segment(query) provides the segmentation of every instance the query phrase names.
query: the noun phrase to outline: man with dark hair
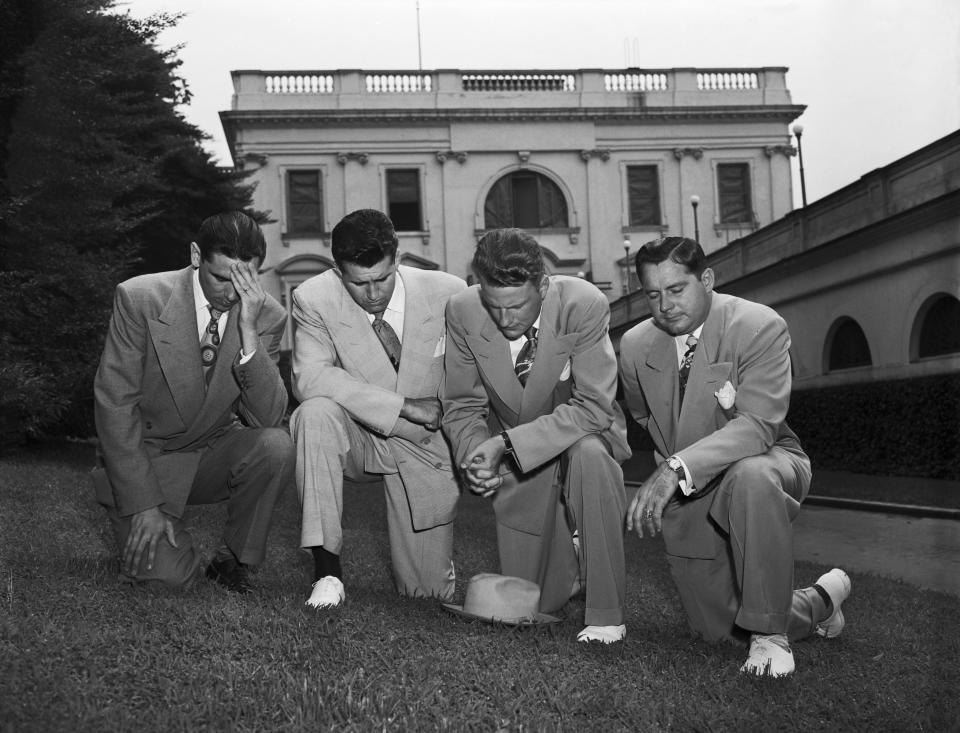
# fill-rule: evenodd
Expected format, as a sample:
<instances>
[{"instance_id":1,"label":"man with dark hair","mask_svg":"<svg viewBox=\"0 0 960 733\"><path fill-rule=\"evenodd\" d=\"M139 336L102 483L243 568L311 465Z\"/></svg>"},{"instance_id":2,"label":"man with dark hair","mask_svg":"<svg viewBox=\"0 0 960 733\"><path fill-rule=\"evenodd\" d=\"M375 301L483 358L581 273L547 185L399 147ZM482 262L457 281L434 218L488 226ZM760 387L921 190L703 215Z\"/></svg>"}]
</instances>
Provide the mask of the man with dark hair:
<instances>
[{"instance_id":1,"label":"man with dark hair","mask_svg":"<svg viewBox=\"0 0 960 733\"><path fill-rule=\"evenodd\" d=\"M750 641L749 655L740 672L762 676L784 676L795 670L789 642L816 633L829 639L840 634L845 621L840 607L852 588L847 574L837 568L824 575L811 588L793 590L792 523L810 486L810 462L785 421L791 389L790 338L784 320L769 307L713 291L714 276L698 243L678 236L645 244L636 255L636 269L653 317L628 331L621 340L621 373L628 409L655 444L659 466L638 490L627 512L627 528L651 536L662 530L671 570L692 628L708 640Z\"/></svg>"},{"instance_id":2,"label":"man with dark hair","mask_svg":"<svg viewBox=\"0 0 960 733\"><path fill-rule=\"evenodd\" d=\"M364 208L347 215L332 231L332 252L337 267L308 280L294 291L293 314L296 324L293 358L293 392L301 402L290 421L297 448L296 482L302 505L301 547L311 550L314 560L314 584L306 604L318 609L338 606L346 599L340 557L343 543L342 518L344 475L354 481L383 480L386 491L388 528L395 584L401 594L449 599L453 591L452 528L458 492L448 445L440 430L440 391L445 343L443 311L449 296L465 287L465 282L450 274L406 267L397 263L398 241L391 221L380 211Z\"/></svg>"},{"instance_id":3,"label":"man with dark hair","mask_svg":"<svg viewBox=\"0 0 960 733\"><path fill-rule=\"evenodd\" d=\"M480 283L451 298L447 310L448 341L443 424L466 484L475 493L493 497L502 573L536 582L541 588L540 611L548 613L560 609L579 588L578 573L586 585L585 628L578 634L578 641L617 642L624 638L625 569L623 551L623 519L626 506L621 463L629 457L624 417L616 402L616 358L608 335L609 309L606 298L595 286L578 278L546 275L539 244L528 234L515 228L487 232L476 247L472 266ZM573 540L574 530L579 533L579 563Z\"/></svg>"},{"instance_id":4,"label":"man with dark hair","mask_svg":"<svg viewBox=\"0 0 960 733\"><path fill-rule=\"evenodd\" d=\"M221 544L206 570L207 576L239 593L251 591L246 567L262 562L275 499L293 478L293 447L288 433L280 426L288 400L277 365L285 318L282 306L264 292L257 272L265 254L265 241L257 223L241 212L229 212L206 218L190 248L191 265L183 270L138 276L117 286L113 313L94 385L95 415L103 465L92 473L98 500L106 508L120 549L122 577L132 581L188 587L200 571L201 558L181 520L185 505L227 501L227 518Z\"/></svg>"}]
</instances>

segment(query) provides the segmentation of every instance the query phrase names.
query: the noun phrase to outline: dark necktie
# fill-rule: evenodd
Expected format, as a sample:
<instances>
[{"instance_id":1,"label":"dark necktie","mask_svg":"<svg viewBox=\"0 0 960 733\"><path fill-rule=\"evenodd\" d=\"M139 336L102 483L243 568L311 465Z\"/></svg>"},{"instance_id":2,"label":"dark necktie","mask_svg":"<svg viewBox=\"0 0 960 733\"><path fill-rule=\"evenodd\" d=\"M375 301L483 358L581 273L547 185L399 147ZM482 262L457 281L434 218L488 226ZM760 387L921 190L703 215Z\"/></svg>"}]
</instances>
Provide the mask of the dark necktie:
<instances>
[{"instance_id":1,"label":"dark necktie","mask_svg":"<svg viewBox=\"0 0 960 733\"><path fill-rule=\"evenodd\" d=\"M401 354L401 344L394 329L383 318L383 312L374 314L373 328L395 370L399 369L400 358Z\"/></svg>"},{"instance_id":2,"label":"dark necktie","mask_svg":"<svg viewBox=\"0 0 960 733\"><path fill-rule=\"evenodd\" d=\"M679 392L680 404L682 404L692 362L696 348L699 340L691 333L686 340L687 349L684 355L679 368Z\"/></svg>"},{"instance_id":3,"label":"dark necktie","mask_svg":"<svg viewBox=\"0 0 960 733\"><path fill-rule=\"evenodd\" d=\"M525 334L527 340L519 352L515 366L515 372L522 386L525 386L529 374L532 368L536 353L538 336L537 337L538 329L531 327Z\"/></svg>"},{"instance_id":4,"label":"dark necktie","mask_svg":"<svg viewBox=\"0 0 960 733\"><path fill-rule=\"evenodd\" d=\"M208 305L211 317L201 339L200 345L201 361L204 373L205 382L208 386L212 375L214 366L217 360L220 338L218 328L218 320L223 313Z\"/></svg>"}]
</instances>

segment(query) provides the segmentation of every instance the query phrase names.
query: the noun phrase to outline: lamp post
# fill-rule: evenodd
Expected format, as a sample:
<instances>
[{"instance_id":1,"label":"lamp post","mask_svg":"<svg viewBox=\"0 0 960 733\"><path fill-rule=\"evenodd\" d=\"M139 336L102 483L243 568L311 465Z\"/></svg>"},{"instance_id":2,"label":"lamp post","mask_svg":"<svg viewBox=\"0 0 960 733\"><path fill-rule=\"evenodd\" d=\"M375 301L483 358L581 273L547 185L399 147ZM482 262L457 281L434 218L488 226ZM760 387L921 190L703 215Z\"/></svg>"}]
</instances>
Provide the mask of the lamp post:
<instances>
[{"instance_id":1,"label":"lamp post","mask_svg":"<svg viewBox=\"0 0 960 733\"><path fill-rule=\"evenodd\" d=\"M793 124L792 131L795 136L797 141L797 145L799 161L800 183L801 183L802 203L803 207L805 208L807 204L807 199L805 185L805 180L803 159L801 139L803 131L803 125L799 124Z\"/></svg>"},{"instance_id":2,"label":"lamp post","mask_svg":"<svg viewBox=\"0 0 960 733\"><path fill-rule=\"evenodd\" d=\"M625 237L623 243L624 250L625 254L624 259L624 273L623 294L629 294L630 290L630 280L629 276L630 270L629 254L630 250L630 241L629 237Z\"/></svg>"},{"instance_id":3,"label":"lamp post","mask_svg":"<svg viewBox=\"0 0 960 733\"><path fill-rule=\"evenodd\" d=\"M700 200L698 195L695 194L690 196L690 202L693 210L693 214L695 231L695 240L698 244L699 242L698 208Z\"/></svg>"}]
</instances>

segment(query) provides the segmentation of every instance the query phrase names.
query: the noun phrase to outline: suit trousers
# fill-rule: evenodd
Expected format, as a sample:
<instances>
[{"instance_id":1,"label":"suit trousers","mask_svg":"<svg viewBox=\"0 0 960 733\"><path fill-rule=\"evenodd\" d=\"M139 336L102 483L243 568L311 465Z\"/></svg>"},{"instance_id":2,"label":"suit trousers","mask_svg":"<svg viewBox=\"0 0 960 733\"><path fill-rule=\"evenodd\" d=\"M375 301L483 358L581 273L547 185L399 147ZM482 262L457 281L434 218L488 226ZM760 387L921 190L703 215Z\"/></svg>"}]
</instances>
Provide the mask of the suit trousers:
<instances>
[{"instance_id":1,"label":"suit trousers","mask_svg":"<svg viewBox=\"0 0 960 733\"><path fill-rule=\"evenodd\" d=\"M624 622L625 588L624 530L626 502L621 465L612 457L607 445L599 436L591 435L581 439L559 457L559 480L553 482L554 501L550 502L540 536L510 528L498 518L497 529L501 571L505 574L532 580L541 586L540 611L549 613L560 609L569 599L579 571L586 586L585 624L590 625L618 625ZM567 521L568 511L579 532L580 552L579 563L572 541L572 530Z\"/></svg>"},{"instance_id":2,"label":"suit trousers","mask_svg":"<svg viewBox=\"0 0 960 733\"><path fill-rule=\"evenodd\" d=\"M248 428L237 426L217 437L203 452L187 503L193 505L226 502L227 516L222 538L224 543L242 564L259 565L265 557L266 541L275 504L281 493L291 482L294 465L294 450L289 434L281 428ZM136 576L127 579L139 581L158 581L173 587L188 587L199 574L202 558L181 518L170 518L174 526L176 547L169 544L165 537L158 542L154 565L150 571L146 570L146 553ZM107 509L121 554L131 527L131 516L120 517L114 506Z\"/></svg>"},{"instance_id":3,"label":"suit trousers","mask_svg":"<svg viewBox=\"0 0 960 733\"><path fill-rule=\"evenodd\" d=\"M398 592L404 595L433 597L448 600L453 596L455 581L453 559L453 522L421 530L413 529L409 499L394 460L382 450L383 439L359 425L333 400L322 396L304 401L291 416L291 428L296 444L296 483L302 507L301 548L322 546L331 553L340 554L343 546L342 518L344 477L356 482L383 481L386 495L386 511L394 581Z\"/></svg>"},{"instance_id":4,"label":"suit trousers","mask_svg":"<svg viewBox=\"0 0 960 733\"><path fill-rule=\"evenodd\" d=\"M813 588L793 590L794 567L792 523L809 488L811 474L808 459L802 454L774 446L768 453L742 459L729 467L712 495L711 520L702 530L716 534L717 556L710 559L680 557L668 554L669 564L691 627L709 641L728 640L746 643L750 633L782 633L795 640L811 635L817 625L825 616L825 604Z\"/></svg>"}]
</instances>

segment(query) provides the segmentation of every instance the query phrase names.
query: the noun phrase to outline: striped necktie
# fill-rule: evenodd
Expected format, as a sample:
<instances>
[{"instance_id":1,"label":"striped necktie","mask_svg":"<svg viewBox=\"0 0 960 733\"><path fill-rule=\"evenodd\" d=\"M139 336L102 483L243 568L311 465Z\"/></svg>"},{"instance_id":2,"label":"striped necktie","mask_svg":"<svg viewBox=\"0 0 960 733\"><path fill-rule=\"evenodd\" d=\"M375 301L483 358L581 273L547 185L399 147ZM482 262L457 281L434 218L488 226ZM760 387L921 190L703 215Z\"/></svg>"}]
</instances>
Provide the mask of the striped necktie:
<instances>
[{"instance_id":1,"label":"striped necktie","mask_svg":"<svg viewBox=\"0 0 960 733\"><path fill-rule=\"evenodd\" d=\"M527 379L532 368L536 353L538 338L538 329L531 326L525 334L527 340L519 352L515 366L515 372L521 384L525 386Z\"/></svg>"},{"instance_id":2,"label":"striped necktie","mask_svg":"<svg viewBox=\"0 0 960 733\"><path fill-rule=\"evenodd\" d=\"M691 366L695 351L699 340L691 333L686 340L687 349L683 356L679 369L679 392L680 404L682 405L683 400Z\"/></svg>"}]
</instances>

